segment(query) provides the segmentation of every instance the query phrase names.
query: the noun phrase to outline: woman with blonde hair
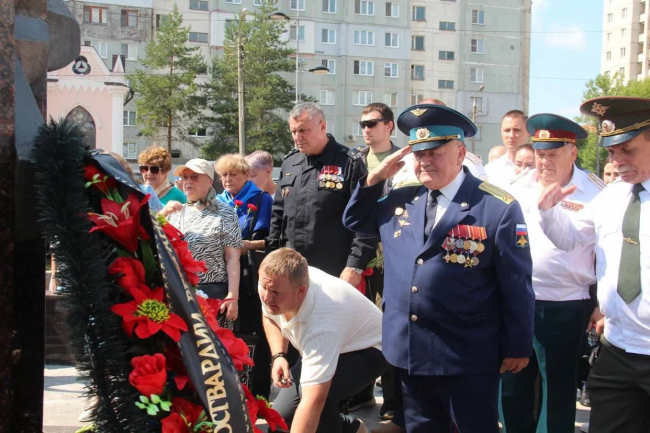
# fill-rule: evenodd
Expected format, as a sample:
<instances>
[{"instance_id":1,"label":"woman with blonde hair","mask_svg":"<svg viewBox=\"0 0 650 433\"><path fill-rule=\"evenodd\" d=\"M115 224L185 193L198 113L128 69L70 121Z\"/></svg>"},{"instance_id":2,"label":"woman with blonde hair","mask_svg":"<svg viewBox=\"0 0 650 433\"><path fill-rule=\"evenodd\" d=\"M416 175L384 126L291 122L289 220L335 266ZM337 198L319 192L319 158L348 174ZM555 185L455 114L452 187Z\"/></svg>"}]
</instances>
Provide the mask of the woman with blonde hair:
<instances>
[{"instance_id":1,"label":"woman with blonde hair","mask_svg":"<svg viewBox=\"0 0 650 433\"><path fill-rule=\"evenodd\" d=\"M173 185L167 177L172 167L172 162L171 157L168 151L161 147L150 147L141 152L138 157L139 169L144 181L146 185L151 185L162 204L165 205L171 200L177 201L185 204L186 200L185 194Z\"/></svg>"}]
</instances>

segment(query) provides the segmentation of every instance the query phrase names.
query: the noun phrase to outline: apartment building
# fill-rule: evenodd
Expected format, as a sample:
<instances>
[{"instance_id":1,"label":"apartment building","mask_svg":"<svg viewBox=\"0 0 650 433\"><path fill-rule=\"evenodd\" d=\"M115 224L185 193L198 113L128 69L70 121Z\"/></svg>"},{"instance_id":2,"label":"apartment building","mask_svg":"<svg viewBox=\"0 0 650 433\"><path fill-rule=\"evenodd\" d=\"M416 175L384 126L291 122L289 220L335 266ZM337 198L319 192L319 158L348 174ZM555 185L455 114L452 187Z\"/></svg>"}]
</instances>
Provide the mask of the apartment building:
<instances>
[{"instance_id":1,"label":"apartment building","mask_svg":"<svg viewBox=\"0 0 650 433\"><path fill-rule=\"evenodd\" d=\"M601 65L601 73L613 76L617 74L626 81L633 80L642 80L649 76L650 60L648 56L648 45L649 41L646 29L647 15L645 1L631 0L604 0L603 17L603 39Z\"/></svg>"}]
</instances>

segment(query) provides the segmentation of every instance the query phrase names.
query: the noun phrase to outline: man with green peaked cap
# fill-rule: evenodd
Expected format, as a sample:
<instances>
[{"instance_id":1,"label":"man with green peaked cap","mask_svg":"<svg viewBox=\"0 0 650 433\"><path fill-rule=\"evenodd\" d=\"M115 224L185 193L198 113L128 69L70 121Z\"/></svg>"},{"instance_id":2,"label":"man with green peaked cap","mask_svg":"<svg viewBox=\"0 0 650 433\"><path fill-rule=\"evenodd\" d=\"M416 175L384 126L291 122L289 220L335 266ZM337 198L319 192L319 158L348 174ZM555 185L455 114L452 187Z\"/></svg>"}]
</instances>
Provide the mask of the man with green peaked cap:
<instances>
[{"instance_id":1,"label":"man with green peaked cap","mask_svg":"<svg viewBox=\"0 0 650 433\"><path fill-rule=\"evenodd\" d=\"M575 122L554 114L537 114L527 119L526 130L531 136L536 160L535 169L513 181L510 192L519 200L528 228L533 268L532 280L535 293L534 353L528 366L519 374L506 373L502 376L501 397L501 419L507 433L573 433L575 429L577 375L584 331L584 317L588 302L590 286L596 283L593 248L587 245L569 252L557 249L540 228L537 201L542 189L552 184L575 185L577 189L561 203L562 212L570 215L583 213L585 206L599 194L604 185L598 178L579 169L575 164L577 155L576 140L587 138L587 132ZM535 393L538 373L541 378L538 397ZM536 399L539 407L538 416L534 417Z\"/></svg>"},{"instance_id":2,"label":"man with green peaked cap","mask_svg":"<svg viewBox=\"0 0 650 433\"><path fill-rule=\"evenodd\" d=\"M591 400L589 433L650 432L650 274L650 99L623 97L600 97L583 102L581 113L598 118L600 126L600 146L606 148L620 179L612 183L579 213L570 215L562 210L560 203L576 191L576 186L557 183L544 189L539 198L540 224L547 237L560 249L568 251L587 246L595 250L599 305L605 320L593 315L589 327L595 326L601 336L602 348L587 381L587 390Z\"/></svg>"}]
</instances>

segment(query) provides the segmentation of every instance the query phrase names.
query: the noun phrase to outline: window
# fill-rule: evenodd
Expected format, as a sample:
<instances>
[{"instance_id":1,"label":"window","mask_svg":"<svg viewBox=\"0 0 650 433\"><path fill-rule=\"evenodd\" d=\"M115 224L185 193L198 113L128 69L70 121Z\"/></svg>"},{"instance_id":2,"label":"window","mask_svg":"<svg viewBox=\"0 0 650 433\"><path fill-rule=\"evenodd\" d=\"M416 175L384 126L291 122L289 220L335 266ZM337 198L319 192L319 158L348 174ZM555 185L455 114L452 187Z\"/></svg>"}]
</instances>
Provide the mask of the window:
<instances>
[{"instance_id":1,"label":"window","mask_svg":"<svg viewBox=\"0 0 650 433\"><path fill-rule=\"evenodd\" d=\"M355 12L356 14L365 15L374 15L374 1L368 0L355 0Z\"/></svg>"},{"instance_id":2,"label":"window","mask_svg":"<svg viewBox=\"0 0 650 433\"><path fill-rule=\"evenodd\" d=\"M261 0L253 0L253 5L256 6L261 6Z\"/></svg>"},{"instance_id":3,"label":"window","mask_svg":"<svg viewBox=\"0 0 650 433\"><path fill-rule=\"evenodd\" d=\"M352 104L356 106L365 106L371 103L373 98L372 97L372 91L353 91L353 100Z\"/></svg>"},{"instance_id":4,"label":"window","mask_svg":"<svg viewBox=\"0 0 650 433\"><path fill-rule=\"evenodd\" d=\"M483 83L484 77L482 68L471 68L470 71L470 81L476 83Z\"/></svg>"},{"instance_id":5,"label":"window","mask_svg":"<svg viewBox=\"0 0 650 433\"><path fill-rule=\"evenodd\" d=\"M605 71L604 74L606 77L610 77L610 71Z\"/></svg>"},{"instance_id":6,"label":"window","mask_svg":"<svg viewBox=\"0 0 650 433\"><path fill-rule=\"evenodd\" d=\"M226 0L226 3L229 4L241 4L241 0Z\"/></svg>"},{"instance_id":7,"label":"window","mask_svg":"<svg viewBox=\"0 0 650 433\"><path fill-rule=\"evenodd\" d=\"M322 0L322 11L325 13L336 13L336 0Z\"/></svg>"},{"instance_id":8,"label":"window","mask_svg":"<svg viewBox=\"0 0 650 433\"><path fill-rule=\"evenodd\" d=\"M189 40L190 42L194 42L207 43L208 41L208 33L189 32Z\"/></svg>"},{"instance_id":9,"label":"window","mask_svg":"<svg viewBox=\"0 0 650 433\"><path fill-rule=\"evenodd\" d=\"M334 105L334 91L332 90L320 90L320 99L319 103L322 105Z\"/></svg>"},{"instance_id":10,"label":"window","mask_svg":"<svg viewBox=\"0 0 650 433\"><path fill-rule=\"evenodd\" d=\"M157 14L156 17L156 29L158 29L168 18L168 16L166 15Z\"/></svg>"},{"instance_id":11,"label":"window","mask_svg":"<svg viewBox=\"0 0 650 433\"><path fill-rule=\"evenodd\" d=\"M207 0L190 0L189 8L192 10L202 10L206 11L209 10L209 1Z\"/></svg>"},{"instance_id":12,"label":"window","mask_svg":"<svg viewBox=\"0 0 650 433\"><path fill-rule=\"evenodd\" d=\"M132 160L137 158L137 148L136 143L124 143L123 146L123 158Z\"/></svg>"},{"instance_id":13,"label":"window","mask_svg":"<svg viewBox=\"0 0 650 433\"><path fill-rule=\"evenodd\" d=\"M371 46L374 45L374 31L359 30L355 30L354 35L354 45L367 45Z\"/></svg>"},{"instance_id":14,"label":"window","mask_svg":"<svg viewBox=\"0 0 650 433\"><path fill-rule=\"evenodd\" d=\"M414 105L419 104L423 99L424 101L424 95L420 94L411 94L410 97L410 101L411 101L410 105Z\"/></svg>"},{"instance_id":15,"label":"window","mask_svg":"<svg viewBox=\"0 0 650 433\"><path fill-rule=\"evenodd\" d=\"M107 8L93 7L84 6L84 22L87 23L103 24L107 24L108 11Z\"/></svg>"},{"instance_id":16,"label":"window","mask_svg":"<svg viewBox=\"0 0 650 433\"><path fill-rule=\"evenodd\" d=\"M439 25L439 29L442 30L451 31L455 31L455 22L449 22L441 21Z\"/></svg>"},{"instance_id":17,"label":"window","mask_svg":"<svg viewBox=\"0 0 650 433\"><path fill-rule=\"evenodd\" d=\"M606 52L606 60L609 60L607 61L611 60L611 51L607 51L609 52Z\"/></svg>"},{"instance_id":18,"label":"window","mask_svg":"<svg viewBox=\"0 0 650 433\"><path fill-rule=\"evenodd\" d=\"M613 21L613 13L609 13L607 16L607 21L608 23L612 23Z\"/></svg>"},{"instance_id":19,"label":"window","mask_svg":"<svg viewBox=\"0 0 650 433\"><path fill-rule=\"evenodd\" d=\"M627 8L623 8L621 11L621 17L623 18L627 17Z\"/></svg>"},{"instance_id":20,"label":"window","mask_svg":"<svg viewBox=\"0 0 650 433\"><path fill-rule=\"evenodd\" d=\"M484 11L482 10L472 10L472 24L480 25L484 25Z\"/></svg>"},{"instance_id":21,"label":"window","mask_svg":"<svg viewBox=\"0 0 650 433\"><path fill-rule=\"evenodd\" d=\"M384 65L385 72L384 75L385 77L396 78L398 77L398 64L396 63L390 62L386 62Z\"/></svg>"},{"instance_id":22,"label":"window","mask_svg":"<svg viewBox=\"0 0 650 433\"><path fill-rule=\"evenodd\" d=\"M412 11L412 20L415 21L425 21L425 7L423 6L413 6Z\"/></svg>"},{"instance_id":23,"label":"window","mask_svg":"<svg viewBox=\"0 0 650 433\"><path fill-rule=\"evenodd\" d=\"M301 42L305 42L305 28L304 26L300 26L298 31L299 41ZM296 41L296 27L297 26L294 25L290 26L290 32L289 39L292 41Z\"/></svg>"},{"instance_id":24,"label":"window","mask_svg":"<svg viewBox=\"0 0 650 433\"><path fill-rule=\"evenodd\" d=\"M625 57L626 53L626 48L624 47L620 49L620 57Z\"/></svg>"},{"instance_id":25,"label":"window","mask_svg":"<svg viewBox=\"0 0 650 433\"><path fill-rule=\"evenodd\" d=\"M293 10L297 10L298 8L299 7L301 11L304 11L305 9L305 0L291 0L290 3L290 9Z\"/></svg>"},{"instance_id":26,"label":"window","mask_svg":"<svg viewBox=\"0 0 650 433\"><path fill-rule=\"evenodd\" d=\"M390 107L397 107L397 99L398 95L395 91L390 93L384 93L383 99L383 103Z\"/></svg>"},{"instance_id":27,"label":"window","mask_svg":"<svg viewBox=\"0 0 650 433\"><path fill-rule=\"evenodd\" d=\"M453 89L454 87L454 82L451 80L438 80L438 88L441 89Z\"/></svg>"},{"instance_id":28,"label":"window","mask_svg":"<svg viewBox=\"0 0 650 433\"><path fill-rule=\"evenodd\" d=\"M329 44L336 44L336 31L333 29L329 29L323 28L322 31L322 43Z\"/></svg>"},{"instance_id":29,"label":"window","mask_svg":"<svg viewBox=\"0 0 650 433\"><path fill-rule=\"evenodd\" d=\"M386 5L386 17L397 18L399 17L399 4L395 3L387 2Z\"/></svg>"},{"instance_id":30,"label":"window","mask_svg":"<svg viewBox=\"0 0 650 433\"><path fill-rule=\"evenodd\" d=\"M396 33L387 33L389 32L385 33L385 46L388 47L394 48L398 48L399 44L398 43L398 34Z\"/></svg>"},{"instance_id":31,"label":"window","mask_svg":"<svg viewBox=\"0 0 650 433\"><path fill-rule=\"evenodd\" d=\"M620 77L620 78L624 79L625 77L625 69L626 68L622 67L620 69L619 67L618 73Z\"/></svg>"},{"instance_id":32,"label":"window","mask_svg":"<svg viewBox=\"0 0 650 433\"><path fill-rule=\"evenodd\" d=\"M138 56L138 45L136 44L121 44L121 55L125 56L126 60L137 60Z\"/></svg>"},{"instance_id":33,"label":"window","mask_svg":"<svg viewBox=\"0 0 650 433\"><path fill-rule=\"evenodd\" d=\"M85 41L85 45L94 47L100 56L100 57L105 59L108 57L107 52L107 42L95 41Z\"/></svg>"},{"instance_id":34,"label":"window","mask_svg":"<svg viewBox=\"0 0 650 433\"><path fill-rule=\"evenodd\" d=\"M424 80L424 66L422 65L411 65L411 80Z\"/></svg>"},{"instance_id":35,"label":"window","mask_svg":"<svg viewBox=\"0 0 650 433\"><path fill-rule=\"evenodd\" d=\"M124 27L137 27L137 23L138 13L136 10L121 10L121 26Z\"/></svg>"},{"instance_id":36,"label":"window","mask_svg":"<svg viewBox=\"0 0 650 433\"><path fill-rule=\"evenodd\" d=\"M478 113L482 113L483 111L483 97L476 97L474 98L470 98L471 105L469 106L473 107L474 101L475 98L477 110L475 111Z\"/></svg>"},{"instance_id":37,"label":"window","mask_svg":"<svg viewBox=\"0 0 650 433\"><path fill-rule=\"evenodd\" d=\"M374 62L370 61L360 60L354 60L354 75L373 76Z\"/></svg>"},{"instance_id":38,"label":"window","mask_svg":"<svg viewBox=\"0 0 650 433\"><path fill-rule=\"evenodd\" d=\"M608 32L606 38L607 42L610 42L611 40L612 33L610 32L609 34Z\"/></svg>"},{"instance_id":39,"label":"window","mask_svg":"<svg viewBox=\"0 0 650 433\"><path fill-rule=\"evenodd\" d=\"M439 51L439 59L442 60L455 60L455 52L451 51Z\"/></svg>"},{"instance_id":40,"label":"window","mask_svg":"<svg viewBox=\"0 0 650 433\"><path fill-rule=\"evenodd\" d=\"M626 36L626 28L622 28L621 31L621 38L625 38Z\"/></svg>"},{"instance_id":41,"label":"window","mask_svg":"<svg viewBox=\"0 0 650 433\"><path fill-rule=\"evenodd\" d=\"M135 126L136 124L136 111L130 111L124 110L123 113L123 126Z\"/></svg>"},{"instance_id":42,"label":"window","mask_svg":"<svg viewBox=\"0 0 650 433\"><path fill-rule=\"evenodd\" d=\"M126 56L124 55L119 55L121 56L115 55L113 55L112 58L112 62L111 64L113 68L116 63L117 58L120 57L123 68L126 64Z\"/></svg>"},{"instance_id":43,"label":"window","mask_svg":"<svg viewBox=\"0 0 650 433\"><path fill-rule=\"evenodd\" d=\"M412 50L420 51L424 51L424 36L414 36L416 35L412 36Z\"/></svg>"},{"instance_id":44,"label":"window","mask_svg":"<svg viewBox=\"0 0 650 433\"><path fill-rule=\"evenodd\" d=\"M326 74L335 75L336 71L336 63L334 59L322 59L321 64L324 67L328 68L329 72Z\"/></svg>"},{"instance_id":45,"label":"window","mask_svg":"<svg viewBox=\"0 0 650 433\"><path fill-rule=\"evenodd\" d=\"M205 128L196 128L198 129L190 130L189 132L189 136L192 137L206 137L207 135L207 129Z\"/></svg>"},{"instance_id":46,"label":"window","mask_svg":"<svg viewBox=\"0 0 650 433\"><path fill-rule=\"evenodd\" d=\"M482 54L484 53L484 41L481 39L471 39L471 53Z\"/></svg>"}]
</instances>

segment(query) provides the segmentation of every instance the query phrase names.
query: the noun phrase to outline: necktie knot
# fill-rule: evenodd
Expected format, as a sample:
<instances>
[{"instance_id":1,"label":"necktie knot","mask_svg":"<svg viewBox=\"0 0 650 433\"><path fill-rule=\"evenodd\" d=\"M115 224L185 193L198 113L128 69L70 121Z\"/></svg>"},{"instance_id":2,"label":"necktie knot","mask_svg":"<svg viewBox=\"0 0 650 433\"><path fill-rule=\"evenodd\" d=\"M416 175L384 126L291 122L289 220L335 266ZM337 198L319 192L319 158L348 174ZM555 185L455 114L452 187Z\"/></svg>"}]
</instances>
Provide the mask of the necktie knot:
<instances>
[{"instance_id":1,"label":"necktie knot","mask_svg":"<svg viewBox=\"0 0 650 433\"><path fill-rule=\"evenodd\" d=\"M428 201L430 204L437 203L437 199L441 194L442 193L438 190L430 190L429 192Z\"/></svg>"},{"instance_id":2,"label":"necktie knot","mask_svg":"<svg viewBox=\"0 0 650 433\"><path fill-rule=\"evenodd\" d=\"M640 183L636 184L635 184L632 189L633 193L638 197L641 192L645 190L644 186Z\"/></svg>"}]
</instances>

